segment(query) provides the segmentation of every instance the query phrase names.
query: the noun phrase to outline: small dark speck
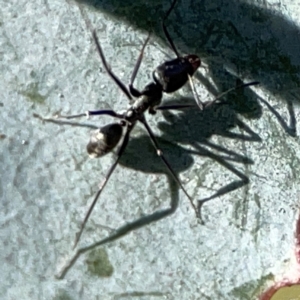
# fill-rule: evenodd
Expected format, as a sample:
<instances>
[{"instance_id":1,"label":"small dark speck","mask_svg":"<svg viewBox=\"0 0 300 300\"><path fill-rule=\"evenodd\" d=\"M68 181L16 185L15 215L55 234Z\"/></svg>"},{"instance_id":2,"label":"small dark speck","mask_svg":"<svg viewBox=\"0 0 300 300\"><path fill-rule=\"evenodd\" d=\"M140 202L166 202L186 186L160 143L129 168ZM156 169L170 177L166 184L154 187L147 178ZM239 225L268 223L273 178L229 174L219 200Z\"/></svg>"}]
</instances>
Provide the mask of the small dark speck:
<instances>
[{"instance_id":1,"label":"small dark speck","mask_svg":"<svg viewBox=\"0 0 300 300\"><path fill-rule=\"evenodd\" d=\"M0 134L0 139L5 139L7 136L4 134Z\"/></svg>"},{"instance_id":2,"label":"small dark speck","mask_svg":"<svg viewBox=\"0 0 300 300\"><path fill-rule=\"evenodd\" d=\"M3 107L4 105L4 104L0 102L0 107Z\"/></svg>"},{"instance_id":3,"label":"small dark speck","mask_svg":"<svg viewBox=\"0 0 300 300\"><path fill-rule=\"evenodd\" d=\"M22 140L22 145L28 145L30 143L28 141L24 140Z\"/></svg>"}]
</instances>

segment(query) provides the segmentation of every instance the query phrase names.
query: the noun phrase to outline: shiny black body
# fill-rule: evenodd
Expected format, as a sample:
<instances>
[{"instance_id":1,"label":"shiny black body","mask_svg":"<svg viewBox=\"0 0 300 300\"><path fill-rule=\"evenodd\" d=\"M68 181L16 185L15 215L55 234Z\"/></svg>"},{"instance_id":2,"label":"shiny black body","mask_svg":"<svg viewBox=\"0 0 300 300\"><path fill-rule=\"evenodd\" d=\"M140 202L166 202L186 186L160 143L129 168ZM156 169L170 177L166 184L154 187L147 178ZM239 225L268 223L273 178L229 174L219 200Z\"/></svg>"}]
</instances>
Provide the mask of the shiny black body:
<instances>
[{"instance_id":1,"label":"shiny black body","mask_svg":"<svg viewBox=\"0 0 300 300\"><path fill-rule=\"evenodd\" d=\"M166 62L158 66L153 73L153 78L156 83L160 85L165 93L172 93L176 91L186 84L189 79L189 76L193 76L194 73L197 69L200 63L198 65L199 58L193 55L188 56L174 59Z\"/></svg>"}]
</instances>

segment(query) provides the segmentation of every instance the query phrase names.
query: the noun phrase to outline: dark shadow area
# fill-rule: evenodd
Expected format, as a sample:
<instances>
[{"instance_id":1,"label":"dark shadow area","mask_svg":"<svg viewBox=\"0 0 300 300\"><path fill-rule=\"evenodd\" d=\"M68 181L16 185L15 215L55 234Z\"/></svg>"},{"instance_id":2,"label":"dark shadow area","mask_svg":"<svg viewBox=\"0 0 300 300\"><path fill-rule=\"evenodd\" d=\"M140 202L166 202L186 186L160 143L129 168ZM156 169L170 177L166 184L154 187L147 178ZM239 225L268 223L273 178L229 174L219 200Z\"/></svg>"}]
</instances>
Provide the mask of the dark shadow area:
<instances>
[{"instance_id":1,"label":"dark shadow area","mask_svg":"<svg viewBox=\"0 0 300 300\"><path fill-rule=\"evenodd\" d=\"M260 136L251 129L248 125L241 121L236 113L236 104L224 103L217 103L201 112L196 109L186 109L177 115L169 111L164 111L163 114L166 121L158 123L158 128L163 132L162 138L188 147L194 149L193 154L209 158L237 176L239 180L234 180L229 183L223 183L223 187L213 193L209 197L202 199L198 199L201 207L206 202L240 188L249 183L248 173L247 175L248 166L254 164L253 160L242 153L238 153L235 149L230 149L223 146L219 145L211 140L212 135L217 135L234 141L234 143L245 142L261 142ZM247 193L242 196L243 200L235 204L235 213L233 217L242 229L246 226L247 220L248 201ZM254 113L252 105L252 101L251 97L247 97L248 92L245 88L243 95L238 91L231 95L232 100L236 96L242 96L242 100L244 113L249 115ZM194 99L182 99L181 102L193 103ZM170 105L176 103L176 100L165 103ZM244 171L239 170L241 167Z\"/></svg>"},{"instance_id":2,"label":"dark shadow area","mask_svg":"<svg viewBox=\"0 0 300 300\"><path fill-rule=\"evenodd\" d=\"M195 146L197 144L202 144L209 145L219 151L233 154L228 150L216 145L214 146L209 140L212 135L217 135L233 139L254 142L260 142L261 138L244 122L238 118L236 111L236 104L232 105L228 102L221 102L213 105L200 112L196 109L185 109L179 114L174 114L170 111L164 111L163 114L166 122L159 122L158 127L163 133L162 138L183 144ZM253 114L252 108L245 110L246 106L251 107L251 98L245 97L242 99L244 106L244 114ZM185 98L180 101L184 103L193 103L193 98ZM231 130L237 127L243 130L243 134ZM171 105L178 101L169 101L165 104Z\"/></svg>"},{"instance_id":3,"label":"dark shadow area","mask_svg":"<svg viewBox=\"0 0 300 300\"><path fill-rule=\"evenodd\" d=\"M200 74L195 75L214 96L235 85L236 77L259 81L263 90L270 96L274 96L280 101L287 105L290 118L289 125L283 119L279 120L288 134L295 136L295 121L293 105L300 103L298 94L300 85L300 58L299 54L300 44L300 29L291 21L273 11L272 7L264 8L255 6L244 1L217 0L213 2L206 0L197 0L183 1L179 0L167 21L167 26L174 41L181 53L197 54L208 66L209 76L217 88L213 87L208 80ZM141 30L147 31L151 28L153 38L167 43L161 27L161 20L172 2L155 0L147 2L143 1L114 0L110 1L88 0L76 0L80 3L105 12L120 21L128 23ZM175 54L170 50L170 58L175 58ZM277 119L276 111L271 110ZM157 63L150 72L162 62ZM257 101L255 106L260 107ZM260 111L256 116L262 115Z\"/></svg>"}]
</instances>

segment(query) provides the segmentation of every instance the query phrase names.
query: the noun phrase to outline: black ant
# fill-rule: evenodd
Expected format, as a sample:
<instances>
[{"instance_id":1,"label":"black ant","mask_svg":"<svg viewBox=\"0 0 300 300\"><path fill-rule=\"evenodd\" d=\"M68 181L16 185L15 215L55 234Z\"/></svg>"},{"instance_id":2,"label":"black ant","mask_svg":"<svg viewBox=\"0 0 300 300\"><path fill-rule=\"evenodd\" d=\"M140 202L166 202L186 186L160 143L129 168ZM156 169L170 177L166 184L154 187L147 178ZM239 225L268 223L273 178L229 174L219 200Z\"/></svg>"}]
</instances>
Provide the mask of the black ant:
<instances>
[{"instance_id":1,"label":"black ant","mask_svg":"<svg viewBox=\"0 0 300 300\"><path fill-rule=\"evenodd\" d=\"M80 231L77 234L74 247L76 247L82 233L85 225L100 195L116 167L128 144L130 134L137 122L141 122L144 126L158 155L166 166L172 177L187 197L196 213L196 217L200 217L199 210L194 204L178 177L165 157L159 146L156 138L146 120L144 114L147 110L152 114L159 110L177 110L186 108L195 107L195 105L185 104L160 105L162 98L162 86L154 82L146 86L140 95L126 111L122 113L109 109L104 109L68 116L60 116L69 119L77 118L86 116L107 115L119 119L119 123L111 123L100 128L91 133L91 137L86 149L91 157L100 157L112 151L121 140L123 133L123 127L125 127L125 132L123 140L117 152L117 157L115 161L108 171L96 194L92 203L81 225ZM159 220L175 212L178 204L171 201L171 207L150 216L143 221L139 220L132 222L121 227L106 238L90 246L80 248L70 262L66 264L62 271L57 277L62 279L78 258L82 254L96 247L117 239L138 228ZM127 88L108 66L95 31L92 33L97 49L105 69L110 76L127 97L129 101L133 101L132 95ZM255 84L255 83L244 84L243 87ZM42 119L46 121L51 121L51 119ZM136 73L137 68L133 69Z\"/></svg>"},{"instance_id":2,"label":"black ant","mask_svg":"<svg viewBox=\"0 0 300 300\"><path fill-rule=\"evenodd\" d=\"M175 173L163 155L154 136L151 129L145 119L144 114L147 110L151 114L155 114L157 110L175 110L193 107L195 105L187 104L180 104L160 106L162 99L164 88L159 82L154 81L147 85L141 92L133 88L132 84L139 68L144 49L149 39L149 35L144 44L142 50L135 66L129 87L130 92L117 76L112 72L107 63L102 50L95 31L93 31L93 37L99 54L106 71L127 97L134 104L124 113L119 114L112 110L106 110L88 111L87 113L71 116L66 116L67 119L75 118L84 116L101 115L108 115L123 120L119 123L108 124L93 133L87 146L87 150L90 156L95 157L100 157L112 151L120 141L123 132L122 127L127 127L126 133L120 148L117 153L117 159L113 165L109 170L104 181L94 199L82 223L81 228L75 240L74 249L80 238L86 223L100 194L114 170L128 143L130 133L137 121L143 123L157 151L158 156L160 156L176 181L189 199L195 211L197 217L200 217L199 209L196 208L192 200L183 187ZM180 67L178 73L174 72L169 79L170 86L174 86L174 91L176 86L172 81L177 82L183 82L178 78L187 76ZM205 107L211 104L228 92L237 88L244 87L257 84L257 81L252 83L244 84L229 90L221 94L212 101L204 103ZM161 69L170 63L176 67L176 59L160 65ZM138 98L134 103L132 96ZM169 68L164 69L169 73ZM162 79L167 77L162 75ZM173 6L176 1L173 1Z\"/></svg>"},{"instance_id":3,"label":"black ant","mask_svg":"<svg viewBox=\"0 0 300 300\"><path fill-rule=\"evenodd\" d=\"M175 181L183 191L189 200L198 217L199 217L198 209L194 204L178 177L165 157L159 146L155 136L145 118L144 114L147 110L151 113L155 113L156 110L180 109L192 106L188 104L179 104L167 106L160 106L162 98L162 89L160 85L152 82L145 87L139 98L135 100L131 106L125 112L121 113L116 112L110 109L104 109L68 116L60 116L67 119L80 118L78 117L101 115L108 115L120 120L120 123L111 123L100 128L91 133L90 141L87 146L87 151L91 157L100 157L112 151L121 140L123 133L123 127L125 127L125 134L117 153L117 157L115 161L108 171L96 194L92 203L81 225L79 233L77 234L74 247L76 247L87 221L100 195L118 163L125 150L128 143L130 134L138 121L143 124L153 144L157 154L161 159L169 171ZM178 203L171 203L171 207L163 211L155 218L149 220L142 225L139 221L132 222L115 231L112 235L101 241L99 245L105 243L115 240L133 230L145 225L163 218L175 212ZM106 71L127 97L129 101L133 101L133 99L127 88L108 66L103 53L95 31L92 34L99 54ZM87 247L79 249L69 264L68 263L57 278L62 279L81 254L91 249Z\"/></svg>"},{"instance_id":4,"label":"black ant","mask_svg":"<svg viewBox=\"0 0 300 300\"><path fill-rule=\"evenodd\" d=\"M122 137L123 131L123 127L127 128L122 142L117 154L116 160L107 173L82 223L81 228L76 238L74 247L76 247L86 223L102 191L118 163L128 143L130 134L137 122L141 122L144 126L156 150L157 154L162 160L170 172L172 176L188 198L197 216L199 217L198 211L191 198L188 194L174 171L160 149L156 139L152 131L145 118L144 113L148 110L149 113L154 114L157 110L184 109L195 105L187 104L178 104L166 106L160 106L162 99L162 87L154 82L150 82L140 94L140 95L126 111L122 113L118 113L113 110L108 109L104 109L93 111L87 111L86 113L64 117L64 118L71 119L85 116L104 115L108 115L121 120L120 123L112 123L102 127L91 134L90 141L87 146L87 151L91 157L100 157L112 151L118 144ZM106 71L131 102L133 101L132 95L127 88L108 66L95 31L92 34L100 57ZM136 72L137 68L133 70Z\"/></svg>"},{"instance_id":5,"label":"black ant","mask_svg":"<svg viewBox=\"0 0 300 300\"><path fill-rule=\"evenodd\" d=\"M189 79L191 84L191 77L200 65L200 59L195 55L188 55L184 57L180 57L170 37L165 25L165 21L177 1L174 0L171 6L163 20L163 26L164 32L178 58L166 62L160 65L153 73L153 77L154 81L147 85L141 92L133 87L133 83L138 71L143 55L144 50L149 39L148 37L143 46L133 72L129 86L129 90L112 71L107 64L95 31L92 32L93 38L105 69L109 75L124 93L132 104L125 112L119 113L110 109L104 109L68 116L60 116L69 119L77 118L86 116L107 115L119 119L120 123L111 123L98 129L91 134L90 141L87 146L87 150L90 156L95 157L100 157L112 151L118 144L122 138L123 132L123 127L125 127L125 133L122 141L117 153L117 157L115 161L108 171L96 194L92 203L81 225L80 231L77 234L74 247L75 248L80 238L86 223L100 195L117 165L127 146L131 132L137 122L141 122L144 126L158 155L164 163L174 180L183 191L189 200L196 214L200 219L199 207L197 208L183 186L180 180L163 154L153 133L145 118L144 114L147 110L150 114L155 114L157 110L178 110L196 106L188 104L160 105L162 100L163 92L170 93L180 89ZM71 260L63 269L58 278L62 279L75 262L80 255L98 246L112 241L138 228L159 220L175 212L178 204L171 201L171 207L156 214L151 215L142 222L138 220L123 226L118 229L106 238L90 246L79 249ZM202 109L210 105L227 93L235 89L257 84L259 82L253 82L235 87L221 94L212 101L204 103L196 100L198 106ZM133 97L137 98L135 101Z\"/></svg>"}]
</instances>

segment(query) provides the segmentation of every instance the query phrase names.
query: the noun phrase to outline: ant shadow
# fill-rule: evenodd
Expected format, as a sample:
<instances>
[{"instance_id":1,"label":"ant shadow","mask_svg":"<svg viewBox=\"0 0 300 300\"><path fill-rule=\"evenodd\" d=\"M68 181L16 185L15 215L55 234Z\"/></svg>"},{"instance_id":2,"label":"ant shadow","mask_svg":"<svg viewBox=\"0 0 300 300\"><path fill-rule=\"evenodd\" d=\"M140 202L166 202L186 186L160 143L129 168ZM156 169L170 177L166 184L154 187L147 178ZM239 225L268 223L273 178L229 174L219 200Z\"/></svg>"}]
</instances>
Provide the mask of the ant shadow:
<instances>
[{"instance_id":1,"label":"ant shadow","mask_svg":"<svg viewBox=\"0 0 300 300\"><path fill-rule=\"evenodd\" d=\"M257 116L262 114L262 108L257 101L264 104L275 116L287 134L296 137L296 118L293 105L299 104L300 70L300 59L298 49L300 49L300 29L293 22L282 15L273 11L271 6L261 7L242 1L216 0L212 5L210 0L192 0L177 2L167 21L167 26L174 41L181 53L197 53L208 67L210 81L198 72L194 75L207 88L209 92L216 96L222 91L234 86L237 77L247 79L259 81L262 89L267 93L268 97L273 97L286 104L289 116L288 122L278 113L276 109L260 96L253 92L253 96L256 96L256 105L261 111ZM172 1L165 1L155 0L147 3L143 1L115 0L110 1L96 0L76 0L80 5L84 4L103 11L124 22L131 24L141 30L147 31L151 28L152 36L166 45L166 40L161 27L161 21ZM175 54L170 51L170 58L175 58Z\"/></svg>"},{"instance_id":2,"label":"ant shadow","mask_svg":"<svg viewBox=\"0 0 300 300\"><path fill-rule=\"evenodd\" d=\"M158 128L162 131L162 135L157 137L160 147L177 175L191 168L194 162L193 156L207 157L232 173L236 175L238 179L230 182L224 185L207 198L198 199L201 208L204 203L213 199L224 195L240 188L248 184L249 180L248 176L236 168L236 163L244 166L254 164L253 160L246 156L212 142L210 139L213 135L217 135L231 139L242 141L258 142L262 141L259 135L238 118L232 105L223 103L210 106L200 113L197 109L184 109L179 113L174 114L170 111L162 111L165 120L158 123ZM133 137L130 141L123 156L120 160L120 164L131 169L146 173L166 175L170 184L170 188L178 187L158 157L148 136L143 135L137 138ZM242 219L239 226L243 227L246 225L247 207L247 199L244 199L241 209L242 213L236 213L235 216L241 215ZM180 103L185 103L194 104L194 98L180 99ZM246 97L243 102L246 106L251 107L251 99ZM163 104L171 105L179 102L175 100L166 102ZM238 133L231 130L237 127L244 133ZM248 114L254 113L248 110ZM137 151L137 149L143 149L143 151ZM183 146L192 146L188 148Z\"/></svg>"},{"instance_id":3,"label":"ant shadow","mask_svg":"<svg viewBox=\"0 0 300 300\"><path fill-rule=\"evenodd\" d=\"M199 199L201 206L206 202L236 190L248 184L249 180L248 176L237 168L237 163L242 168L247 169L247 166L254 164L253 160L245 155L241 154L217 144L210 140L212 136L219 136L237 141L246 142L262 142L260 136L255 132L237 116L235 106L228 103L217 103L207 108L200 113L195 109L188 109L184 110L179 114L174 114L168 111L163 112L165 122L159 122L157 126L162 132L161 138L175 142L195 150L194 155L205 157L210 159L237 176L238 179L230 182L224 185L208 198ZM248 200L246 194L244 199L235 205L236 210L234 214L235 222L241 228L245 228L247 221L247 214ZM256 107L252 105L253 99L250 97L242 97L244 114L253 115L257 114ZM180 102L193 103L193 98L181 99ZM240 133L232 129L239 128ZM166 104L173 104L175 101L171 101Z\"/></svg>"}]
</instances>

